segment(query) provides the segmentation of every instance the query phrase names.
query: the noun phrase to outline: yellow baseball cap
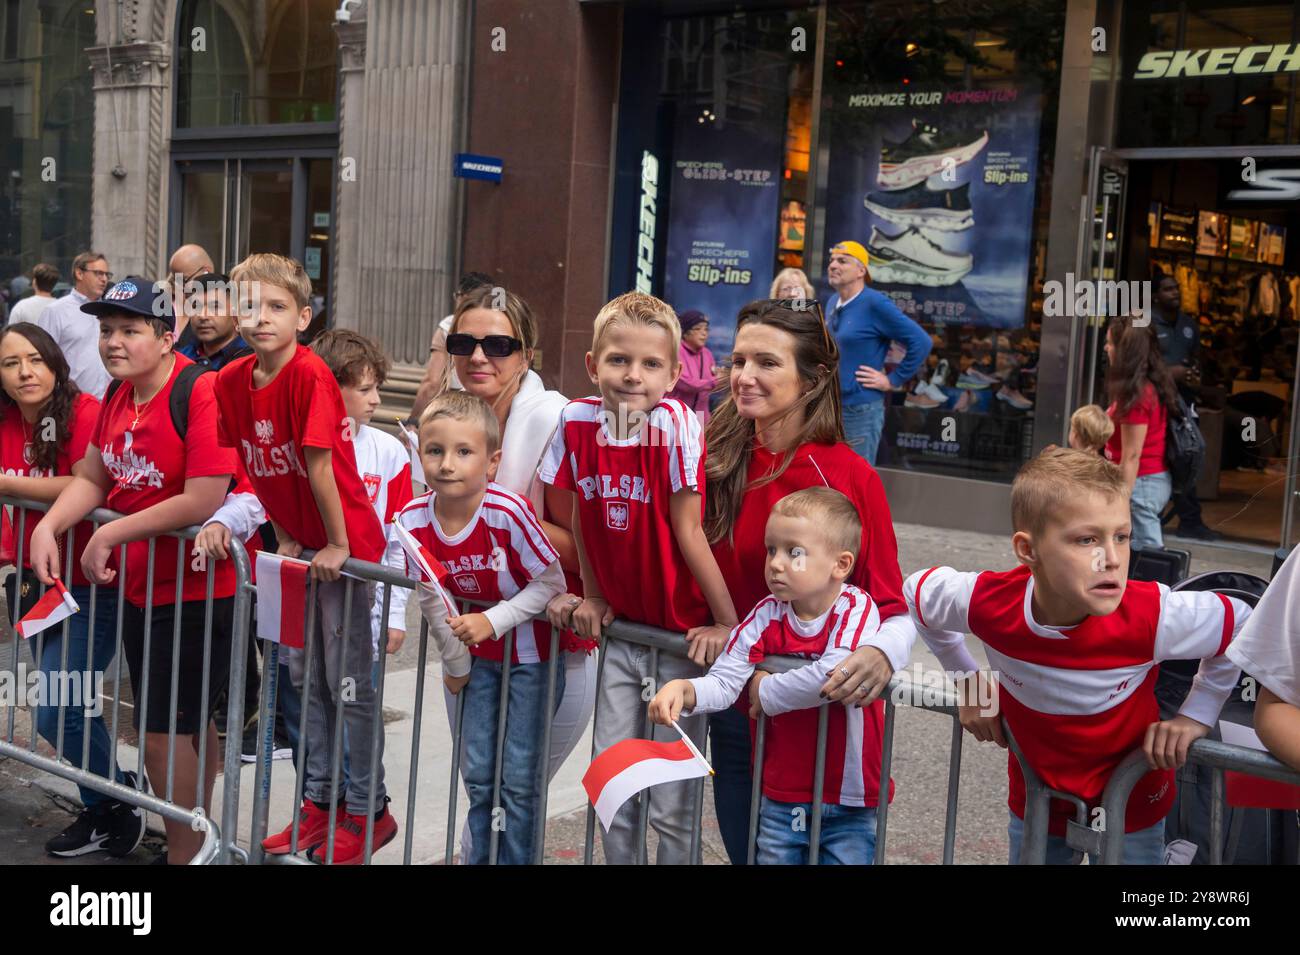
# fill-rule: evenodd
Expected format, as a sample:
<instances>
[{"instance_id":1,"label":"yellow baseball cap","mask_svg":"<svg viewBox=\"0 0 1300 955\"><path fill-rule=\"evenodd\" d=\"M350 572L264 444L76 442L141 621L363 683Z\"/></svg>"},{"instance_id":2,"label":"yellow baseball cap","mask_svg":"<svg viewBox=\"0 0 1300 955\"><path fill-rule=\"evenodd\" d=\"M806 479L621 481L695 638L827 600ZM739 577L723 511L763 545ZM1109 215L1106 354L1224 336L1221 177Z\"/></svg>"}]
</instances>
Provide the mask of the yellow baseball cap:
<instances>
[{"instance_id":1,"label":"yellow baseball cap","mask_svg":"<svg viewBox=\"0 0 1300 955\"><path fill-rule=\"evenodd\" d=\"M848 255L857 260L865 267L869 267L869 255L864 246L855 241L844 241L836 244L830 249L831 253L842 253Z\"/></svg>"}]
</instances>

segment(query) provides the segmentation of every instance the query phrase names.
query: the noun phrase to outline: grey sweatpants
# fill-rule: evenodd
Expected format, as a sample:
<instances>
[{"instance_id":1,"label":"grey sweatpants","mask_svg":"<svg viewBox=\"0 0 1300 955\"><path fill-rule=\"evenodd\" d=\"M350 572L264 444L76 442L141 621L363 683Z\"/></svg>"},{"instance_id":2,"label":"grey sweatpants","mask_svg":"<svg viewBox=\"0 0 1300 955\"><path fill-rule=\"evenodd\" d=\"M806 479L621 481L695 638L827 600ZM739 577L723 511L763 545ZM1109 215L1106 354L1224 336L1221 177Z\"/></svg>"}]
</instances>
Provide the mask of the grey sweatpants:
<instances>
[{"instance_id":1,"label":"grey sweatpants","mask_svg":"<svg viewBox=\"0 0 1300 955\"><path fill-rule=\"evenodd\" d=\"M310 611L316 614L313 677L311 688L304 687L307 665L304 651L296 650L289 654L290 678L300 693L307 712L304 796L320 804L330 802L332 778L331 763L337 729L335 719L338 696L343 694L344 753L348 772L340 768L340 778L346 785L345 797L348 814L365 816L369 788L375 786L375 811L382 809L385 795L382 760L384 739L381 719L378 747L371 762L371 746L376 701L372 678L372 633L370 615L375 585L343 576L339 581L318 583L315 607ZM346 587L353 587L349 620L344 620Z\"/></svg>"},{"instance_id":2,"label":"grey sweatpants","mask_svg":"<svg viewBox=\"0 0 1300 955\"><path fill-rule=\"evenodd\" d=\"M596 754L625 739L642 737L649 698L670 680L700 677L704 671L688 659L660 652L657 680L651 670L651 648L623 641L602 641L603 673L595 710L594 738ZM657 785L641 792L639 799L649 798L648 822L659 835L656 864L692 864L690 854L695 795L699 779ZM637 856L638 798L632 798L621 808L602 840L607 864L636 864ZM701 751L705 745L706 717L696 716L677 719L682 729ZM652 739L669 743L680 738L672 727L652 724Z\"/></svg>"}]
</instances>

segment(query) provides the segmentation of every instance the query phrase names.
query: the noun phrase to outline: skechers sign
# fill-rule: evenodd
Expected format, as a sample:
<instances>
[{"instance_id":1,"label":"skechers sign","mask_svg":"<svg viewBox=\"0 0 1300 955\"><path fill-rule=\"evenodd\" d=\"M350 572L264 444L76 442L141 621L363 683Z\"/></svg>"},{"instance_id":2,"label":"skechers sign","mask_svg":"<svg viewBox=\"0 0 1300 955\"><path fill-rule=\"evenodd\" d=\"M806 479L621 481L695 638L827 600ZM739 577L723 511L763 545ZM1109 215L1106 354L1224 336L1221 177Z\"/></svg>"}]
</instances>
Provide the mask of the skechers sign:
<instances>
[{"instance_id":1,"label":"skechers sign","mask_svg":"<svg viewBox=\"0 0 1300 955\"><path fill-rule=\"evenodd\" d=\"M1300 44L1277 44L1188 50L1148 52L1141 57L1133 79L1169 79L1185 77L1223 76L1233 74L1259 74L1300 71Z\"/></svg>"},{"instance_id":2,"label":"skechers sign","mask_svg":"<svg viewBox=\"0 0 1300 955\"><path fill-rule=\"evenodd\" d=\"M1300 169L1280 169L1264 170L1255 171L1253 179L1249 180L1250 187L1233 190L1227 194L1227 199L1242 201L1291 201L1300 200Z\"/></svg>"},{"instance_id":3,"label":"skechers sign","mask_svg":"<svg viewBox=\"0 0 1300 955\"><path fill-rule=\"evenodd\" d=\"M656 229L657 196L659 173L659 165L655 156L646 150L642 156L638 247L636 267L636 290L646 294L652 294Z\"/></svg>"}]
</instances>

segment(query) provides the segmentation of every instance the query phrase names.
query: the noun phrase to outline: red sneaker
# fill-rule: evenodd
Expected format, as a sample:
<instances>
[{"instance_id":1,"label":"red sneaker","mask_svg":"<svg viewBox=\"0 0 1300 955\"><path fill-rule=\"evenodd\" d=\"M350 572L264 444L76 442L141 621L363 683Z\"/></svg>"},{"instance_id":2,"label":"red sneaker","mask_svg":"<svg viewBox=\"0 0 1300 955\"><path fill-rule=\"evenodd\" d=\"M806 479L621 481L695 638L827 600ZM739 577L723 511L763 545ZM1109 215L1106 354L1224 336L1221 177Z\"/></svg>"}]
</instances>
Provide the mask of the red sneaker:
<instances>
[{"instance_id":1,"label":"red sneaker","mask_svg":"<svg viewBox=\"0 0 1300 955\"><path fill-rule=\"evenodd\" d=\"M327 809L320 809L310 800L304 799L298 815L299 834L298 839L298 851L309 851L326 840L329 831L330 815ZM266 853L275 855L288 854L292 843L292 836L294 824L290 823L284 830L263 840L262 847ZM345 807L341 803L337 808L336 821L342 821L345 817Z\"/></svg>"},{"instance_id":2,"label":"red sneaker","mask_svg":"<svg viewBox=\"0 0 1300 955\"><path fill-rule=\"evenodd\" d=\"M335 830L334 865L360 865L364 861L366 833L365 829L367 820L363 815L342 815ZM384 814L374 824L372 852L376 852L395 838L398 828L394 818L385 806ZM310 861L320 864L326 863L328 840L323 834L320 843L307 855Z\"/></svg>"}]
</instances>

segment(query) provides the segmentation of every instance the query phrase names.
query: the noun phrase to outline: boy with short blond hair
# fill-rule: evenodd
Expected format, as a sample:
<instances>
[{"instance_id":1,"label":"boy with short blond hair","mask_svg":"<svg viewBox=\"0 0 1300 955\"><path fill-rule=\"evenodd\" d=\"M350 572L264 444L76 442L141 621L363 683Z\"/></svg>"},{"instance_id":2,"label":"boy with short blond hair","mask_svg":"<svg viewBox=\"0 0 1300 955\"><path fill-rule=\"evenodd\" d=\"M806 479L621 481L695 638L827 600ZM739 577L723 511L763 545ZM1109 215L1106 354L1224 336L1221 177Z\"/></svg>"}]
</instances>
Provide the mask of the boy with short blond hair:
<instances>
[{"instance_id":1,"label":"boy with short blond hair","mask_svg":"<svg viewBox=\"0 0 1300 955\"><path fill-rule=\"evenodd\" d=\"M1189 745L1209 732L1239 673L1223 652L1251 613L1248 604L1211 592L1172 592L1163 583L1127 581L1130 529L1127 495L1120 470L1096 454L1060 448L1044 452L1023 467L1012 487L1013 549L1020 564L1015 570L964 573L942 566L912 574L903 590L918 631L946 669L957 676L962 699L996 700L992 707L960 706L961 723L979 739L1006 744L1000 721L1003 716L1029 764L1048 787L1077 796L1094 810L1113 771L1132 750L1142 747L1151 770L1134 786L1125 820L1109 823L1125 826L1124 863L1160 864L1163 853L1163 821L1174 799L1174 769L1184 763ZM1161 722L1154 687L1161 660L1203 658L1192 690L1175 718ZM1009 754L1010 862L1018 862L1025 808L1025 784L1018 761ZM1063 836L1073 806L1053 799L1049 815L1048 863L1069 863L1074 857ZM982 640L997 681L991 684L964 644L967 631Z\"/></svg>"},{"instance_id":2,"label":"boy with short blond hair","mask_svg":"<svg viewBox=\"0 0 1300 955\"><path fill-rule=\"evenodd\" d=\"M427 587L421 587L421 607L442 648L445 683L465 694L462 722L463 777L469 798L470 863L530 864L534 861L546 756L542 746L546 723L555 713L546 711L551 654L560 651L544 613L549 602L565 588L558 554L547 538L529 500L493 482L501 456L499 421L486 402L470 393L452 391L434 398L422 412L418 431L421 461L430 491L404 507L395 519L441 567L449 596L493 605L451 617ZM505 824L497 827L494 803L498 727L503 719L499 802ZM461 663L450 650L458 641L473 657L468 683L453 681ZM565 667L556 665L553 704L557 708L564 689ZM417 579L420 573L412 560L400 560L395 564ZM490 858L493 829L499 829L497 858ZM506 706L502 713L502 688L508 674ZM439 636L449 627L452 639Z\"/></svg>"},{"instance_id":3,"label":"boy with short blond hair","mask_svg":"<svg viewBox=\"0 0 1300 955\"><path fill-rule=\"evenodd\" d=\"M726 586L702 528L704 449L699 419L680 401L666 397L679 378L680 327L671 306L650 295L630 291L602 307L595 321L592 350L586 356L587 373L600 394L568 403L538 471L543 481L573 495L575 536L586 598L571 612L572 627L580 637L597 637L615 616L690 635L690 631L713 623L731 628L739 622ZM621 640L604 645L603 674L594 727L596 753L641 733L644 710L641 695L646 679L662 681L696 675L699 669L685 657L661 654L657 673L651 672L649 651ZM691 783L683 782L656 787L650 800L649 821L659 834L658 862L679 864L690 862ZM619 812L604 839L606 859L614 864L635 862L635 809L630 803ZM702 746L705 726L701 717L682 721L683 730ZM654 729L654 739L676 739L673 730Z\"/></svg>"},{"instance_id":4,"label":"boy with short blond hair","mask_svg":"<svg viewBox=\"0 0 1300 955\"><path fill-rule=\"evenodd\" d=\"M296 340L311 322L310 283L302 264L280 255L262 253L250 255L231 272L231 279L240 284L243 331L255 353L229 364L217 374L221 441L239 451L251 482L276 532L280 554L295 557L312 548L311 574L317 585L312 628L321 658L303 698L308 710L303 804L299 813L299 844L314 861L322 861L331 828L335 829L335 865L362 862L367 828L373 828L375 850L393 839L397 830L383 785L382 740L372 762L369 743L376 714L371 674L371 608L375 587L366 584L351 596L351 615L344 619L348 583L341 580L341 567L349 557L379 563L387 543L358 470L353 439L356 427L345 411L339 387L325 362ZM329 818L333 737L345 728L334 725L333 713L345 682L351 688L343 700L344 725L352 742L346 798L339 800L336 817ZM288 853L294 825L262 843L268 853ZM302 651L290 653L290 670L295 686L302 688L306 661ZM379 809L372 820L366 817L369 793Z\"/></svg>"},{"instance_id":5,"label":"boy with short blond hair","mask_svg":"<svg viewBox=\"0 0 1300 955\"><path fill-rule=\"evenodd\" d=\"M851 500L828 487L811 487L782 497L771 510L764 538L769 552L764 574L770 592L732 633L724 650L704 677L668 682L650 704L651 719L668 726L686 710L694 714L717 712L733 705L748 684L750 718L769 716L763 766L758 768L763 790L756 849L758 864L806 864L809 852L808 829L792 825L795 819L811 816L820 706L830 705L820 692L829 675L859 646L876 644L880 614L867 593L848 583L861 544L861 520ZM878 736L864 730L864 721L880 719L877 708L833 705L829 715L822 797L822 824L819 861L823 864L870 864L874 857L876 816L873 765L879 762ZM775 675L754 667L769 656L799 656L813 661L804 667Z\"/></svg>"},{"instance_id":6,"label":"boy with short blond hair","mask_svg":"<svg viewBox=\"0 0 1300 955\"><path fill-rule=\"evenodd\" d=\"M1070 422L1069 445L1072 449L1100 454L1114 432L1114 422L1099 405L1090 404L1081 407L1074 412Z\"/></svg>"}]
</instances>

